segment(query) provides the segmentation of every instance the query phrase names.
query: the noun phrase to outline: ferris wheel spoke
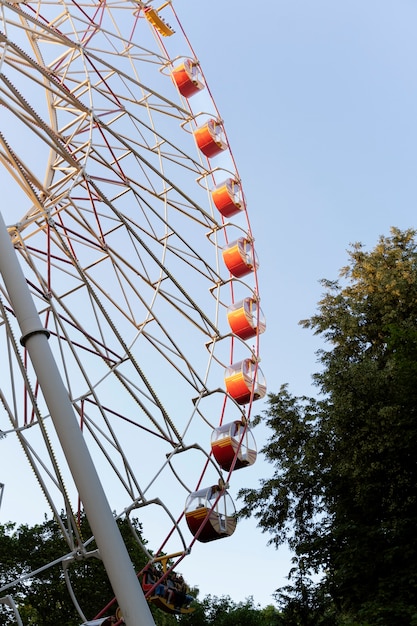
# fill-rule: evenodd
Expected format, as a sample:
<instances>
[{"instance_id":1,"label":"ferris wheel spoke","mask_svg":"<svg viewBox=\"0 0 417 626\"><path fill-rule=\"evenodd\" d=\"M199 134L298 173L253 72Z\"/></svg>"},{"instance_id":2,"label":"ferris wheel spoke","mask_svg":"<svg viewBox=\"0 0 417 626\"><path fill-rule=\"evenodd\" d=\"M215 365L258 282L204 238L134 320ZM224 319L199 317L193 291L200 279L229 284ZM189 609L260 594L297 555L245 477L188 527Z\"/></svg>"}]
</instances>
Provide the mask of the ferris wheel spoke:
<instances>
[{"instance_id":1,"label":"ferris wheel spoke","mask_svg":"<svg viewBox=\"0 0 417 626\"><path fill-rule=\"evenodd\" d=\"M73 0L10 2L0 0L0 104L2 115L0 142L0 182L5 190L8 231L45 334L80 430L100 475L112 510L131 524L134 536L150 562L162 552L177 555L179 563L194 543L230 535L237 524L233 514L227 515L230 497L225 488L233 469L251 464L257 456L246 435L253 401L267 392L259 367L259 335L266 328L259 311L256 256L241 183L222 121L200 67L170 1L155 9L152 2ZM71 467L62 454L56 423L32 355L18 343L20 328L6 288L1 281L0 347L10 365L0 385L0 432L6 433L0 447L14 435L71 550L69 560L86 556L93 536L83 537L78 529L84 507ZM137 514L149 545L139 538L129 517ZM71 587L70 574L66 570L71 596L81 616L83 610Z\"/></svg>"}]
</instances>

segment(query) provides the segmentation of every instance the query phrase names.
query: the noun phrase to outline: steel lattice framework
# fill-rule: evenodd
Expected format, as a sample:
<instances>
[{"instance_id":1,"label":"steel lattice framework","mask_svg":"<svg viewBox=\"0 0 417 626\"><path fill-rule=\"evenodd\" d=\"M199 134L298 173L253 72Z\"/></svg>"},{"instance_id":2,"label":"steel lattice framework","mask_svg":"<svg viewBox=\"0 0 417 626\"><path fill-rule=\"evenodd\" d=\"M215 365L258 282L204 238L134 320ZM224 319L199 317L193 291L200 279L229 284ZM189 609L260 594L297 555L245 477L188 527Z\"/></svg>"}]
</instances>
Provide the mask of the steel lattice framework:
<instances>
[{"instance_id":1,"label":"steel lattice framework","mask_svg":"<svg viewBox=\"0 0 417 626\"><path fill-rule=\"evenodd\" d=\"M193 132L209 118L221 119L207 88L190 101L179 93L170 74L181 58L196 59L170 2L157 10L148 3L127 1L77 2L72 1L10 2L0 0L0 177L8 229L85 437L101 473L106 477L110 503L121 516L154 505L166 522L151 548L187 554L191 542L180 527L186 495L204 483L225 478L207 452L212 429L220 422L250 417L252 398L244 407L233 401L224 389L224 370L232 362L247 358L257 366L260 350L257 336L249 343L234 336L226 323L226 306L249 294L258 301L256 266L248 278L234 278L223 264L222 249L238 237L253 242L245 205L236 218L226 221L213 206L210 190L227 177L240 180L229 145L217 159L209 159L197 150ZM60 521L70 552L80 548L76 517L80 505L67 465L62 458L36 375L24 347L19 342L19 331L7 291L1 286L0 347L10 366L0 390L3 409L0 420L3 447L10 436L16 435L56 518ZM71 524L61 520L61 509Z\"/></svg>"}]
</instances>

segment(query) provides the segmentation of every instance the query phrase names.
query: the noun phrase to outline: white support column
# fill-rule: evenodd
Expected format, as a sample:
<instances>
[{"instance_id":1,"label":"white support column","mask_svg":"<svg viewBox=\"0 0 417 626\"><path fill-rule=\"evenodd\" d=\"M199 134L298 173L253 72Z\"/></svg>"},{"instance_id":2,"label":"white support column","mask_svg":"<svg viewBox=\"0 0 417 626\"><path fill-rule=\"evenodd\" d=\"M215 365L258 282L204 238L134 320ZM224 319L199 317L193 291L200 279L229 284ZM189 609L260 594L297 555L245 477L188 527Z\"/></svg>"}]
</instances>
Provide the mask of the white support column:
<instances>
[{"instance_id":1,"label":"white support column","mask_svg":"<svg viewBox=\"0 0 417 626\"><path fill-rule=\"evenodd\" d=\"M60 442L79 493L106 570L127 626L156 626L129 557L81 431L77 423L77 419L48 342L48 333L43 327L33 301L1 213L0 214L0 271L22 333L22 342L27 349Z\"/></svg>"}]
</instances>

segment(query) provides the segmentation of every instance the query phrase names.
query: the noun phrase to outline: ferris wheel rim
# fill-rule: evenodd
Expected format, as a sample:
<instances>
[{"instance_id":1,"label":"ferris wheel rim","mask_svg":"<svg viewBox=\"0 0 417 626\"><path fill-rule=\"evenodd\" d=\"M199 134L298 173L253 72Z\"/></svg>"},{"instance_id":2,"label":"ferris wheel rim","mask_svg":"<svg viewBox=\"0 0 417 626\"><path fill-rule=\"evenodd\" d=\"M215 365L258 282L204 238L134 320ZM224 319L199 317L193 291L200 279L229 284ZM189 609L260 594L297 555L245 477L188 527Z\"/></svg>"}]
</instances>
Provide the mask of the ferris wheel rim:
<instances>
[{"instance_id":1,"label":"ferris wheel rim","mask_svg":"<svg viewBox=\"0 0 417 626\"><path fill-rule=\"evenodd\" d=\"M243 278L222 277L223 270L219 269L221 259L219 253L215 267L209 266L196 248L187 248L185 238L173 228L168 216L174 214L176 219L182 214L208 228L215 248L220 254L221 248L218 238L219 233L229 229L229 223L211 209L206 211L201 202L196 203L171 179L169 172L173 161L184 159L187 153L160 133L157 126L152 128L153 120L152 115L158 116L162 112L167 114L163 107L171 106L173 96L165 97L159 91L146 87L149 92L145 106L153 98L159 99L159 104L153 104L150 126L136 120L123 112L108 119L102 110L98 116L93 106L89 108L52 73L48 76L45 70L42 75L47 96L47 107L50 119L50 130L44 135L38 116L28 108L19 113L21 119L33 130L38 123L40 130L36 129L36 134L52 141L43 186L39 186L37 194L33 184L39 177L19 162L16 171L22 166L21 182L23 190L31 200L33 195L36 201L28 209L22 220L9 228L16 248L32 273L31 289L34 294L43 305L43 312L48 330L63 353L72 341L76 345L75 334L70 335L68 329L77 327L79 346L74 350L72 358L76 360L81 353L87 358L94 352L108 364L108 373L101 373L95 382L89 382L88 373L84 374L86 391L72 397L84 429L88 429L92 438L99 435L99 429L92 419L83 415L85 401L96 398L95 394L89 392L104 387L107 380L117 371L119 382L133 397L134 391L123 370L126 360L142 337L148 336L149 345L160 353L172 351L167 362L194 386L196 403L189 420L195 415L204 416L204 409L199 406L211 396L217 394L223 398L223 406L228 397L226 391L220 388L210 389L208 382L211 368L222 363L226 367L231 356L216 359L214 351L222 342L229 341L232 334L219 331L219 310L227 305L220 293L228 283L248 285ZM122 223L125 230L130 233L130 244L133 250L136 244L143 250L147 249L148 259L158 267L154 246L160 252L159 277L152 282L143 271L148 287L153 285L154 291L147 309L146 317L136 330L136 336L131 336L126 345L120 340L118 352L104 342L105 331L97 330L97 336L92 335L86 327L83 331L74 316L65 317L69 309L63 305L64 297L71 299L72 293L69 289L66 294L59 294L53 277L60 269L75 285L79 273L79 287L71 287L80 291L83 281L92 288L85 290L90 300L91 311L105 320L108 328L113 328L113 322L100 303L100 299L108 305L104 289L94 275L97 265L107 258L114 271L114 278L128 282L133 294L130 275L133 269L123 262L108 244L114 234L109 226L112 222L116 231L116 223ZM124 219L123 213L116 209L122 195L108 199L100 188L101 180L98 175L88 175L88 164L92 162L96 166L104 167L104 153L113 157L112 184L126 187L126 194L132 190L132 180L124 180L124 163L133 157L143 168L148 167L148 181L152 184L152 176L157 175L162 182L162 202L165 207L164 217L160 218L165 224L165 233L159 240L150 236L152 230L157 230L157 219L153 222L149 219L148 230L133 223L132 218ZM207 342L209 359L204 375L200 376L187 359L181 364L182 353L168 334L164 335L167 343L163 342L163 333L152 338L148 328L158 326L157 302L161 299L174 310L190 307L186 319L189 324L197 325L196 312L199 316L199 324L209 338ZM205 316L204 309L182 286L170 269L170 263L193 267L202 266L195 274L215 282L215 323L210 316ZM227 168L212 166L211 157L193 155L187 163L187 167L196 174L196 179L205 192L209 193L211 185L218 172L231 172L236 179L241 180L234 167L234 160L230 152L231 164ZM153 133L157 147L146 146L151 157L148 161L138 156L138 149L128 150L128 140L119 134L119 121L123 116L132 120L132 128L144 133ZM107 101L116 101L121 95L109 86L114 74L104 74L110 67L93 51L89 57L92 61L90 68L96 63L102 63L101 69L95 73L98 82L95 86L90 79L88 86L89 90L88 99L93 100L97 92L101 96L100 90L109 89L106 95ZM68 122L71 132L66 140L59 122L59 106L65 99L74 106L76 100L83 108L87 121L80 119L77 129ZM185 100L181 98L172 117L197 128L199 114L194 117ZM83 268L79 267L75 249L81 250L81 243L95 252L100 251L102 258ZM166 422L166 442L182 448L182 434L168 418ZM45 253L32 244L42 231L46 233L51 249ZM99 236L86 242L92 216L103 227ZM108 428L116 413L103 403L97 401L97 411L105 415ZM71 201L78 193L87 208L87 202L82 194L90 195L91 207L77 212L76 202ZM27 19L39 25L41 17L29 16L17 2L10 10L24 15L23 20ZM89 30L91 24L86 20L84 37L78 37L84 43L90 44L98 32ZM235 407L242 416L249 417L253 399L253 392L242 409L238 402ZM39 66L45 63L38 42L31 41L32 49ZM150 396L146 397L141 389L145 403L152 400L152 404L158 406L157 393L148 388ZM24 439L35 422L18 426L15 432L20 432ZM255 332L257 346L248 349L251 359L258 360L258 339ZM233 224L235 230L251 234L250 227L247 223L247 227ZM45 21L44 27L49 38L57 32ZM137 199L144 192L138 186L131 195ZM58 39L62 43L69 35L58 31ZM71 78L71 68L69 64L65 69L66 80ZM160 172L151 160L155 153L159 162ZM59 139L60 150L54 150L54 137ZM95 210L100 201L109 211ZM119 71L121 83L128 78L126 73ZM73 259L73 266L70 270L65 264L69 258ZM111 303L113 313L117 310L115 297ZM138 487L138 496L146 500L144 492ZM38 287L34 288L34 278L41 277ZM165 68L173 64L169 58L164 60ZM221 148L230 150L227 138ZM130 311L125 317L130 321L135 320ZM65 175L71 183L64 194L66 182ZM82 46L78 43L72 47L80 52ZM215 106L212 116L220 120ZM142 369L138 362L135 370L138 375ZM251 294L257 294L257 283L251 290ZM178 252L171 242L175 235ZM84 63L88 57L87 51L83 49ZM137 86L144 90L144 85L136 81ZM142 10L146 3L136 3ZM141 380L146 388L145 373ZM170 282L171 292L164 287ZM125 484L134 478L134 471ZM149 246L145 242L145 237L149 237ZM58 253L51 252L54 245ZM127 302L127 295L120 291ZM89 355L88 345L93 346ZM41 262L45 270L39 270ZM79 230L72 230L75 224ZM140 264L140 254L136 258ZM63 62L58 69L62 71ZM162 405L158 408L164 413ZM195 58L192 49L190 55ZM104 4L100 10L105 11ZM153 193L155 199L159 194ZM177 195L172 199L171 193ZM109 115L113 115L109 107ZM3 153L3 163L6 158ZM256 267L254 275L256 281ZM14 53L19 54L15 48ZM205 184L200 183L205 179Z\"/></svg>"}]
</instances>

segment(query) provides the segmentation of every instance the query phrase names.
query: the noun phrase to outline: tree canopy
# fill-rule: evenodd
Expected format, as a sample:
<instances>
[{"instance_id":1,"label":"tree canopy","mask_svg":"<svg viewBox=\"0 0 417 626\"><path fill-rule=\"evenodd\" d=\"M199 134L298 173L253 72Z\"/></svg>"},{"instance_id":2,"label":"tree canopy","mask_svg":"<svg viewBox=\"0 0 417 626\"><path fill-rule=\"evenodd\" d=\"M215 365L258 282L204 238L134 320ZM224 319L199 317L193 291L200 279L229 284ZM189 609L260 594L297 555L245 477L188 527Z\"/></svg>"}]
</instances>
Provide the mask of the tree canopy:
<instances>
[{"instance_id":1,"label":"tree canopy","mask_svg":"<svg viewBox=\"0 0 417 626\"><path fill-rule=\"evenodd\" d=\"M270 533L272 543L277 546L287 540L294 553L292 584L278 594L288 624L377 624L386 625L417 624L417 543L415 530L417 518L417 248L415 231L392 229L389 237L382 236L373 250L367 252L361 244L351 245L349 262L336 281L323 280L324 293L316 314L300 323L323 338L325 347L317 353L321 369L313 378L319 397L293 397L284 384L277 394L270 394L267 409L258 421L264 418L272 433L262 452L274 468L272 477L262 481L259 489L243 489L240 494L244 502L241 516L255 515L262 530Z\"/></svg>"},{"instance_id":2,"label":"tree canopy","mask_svg":"<svg viewBox=\"0 0 417 626\"><path fill-rule=\"evenodd\" d=\"M0 589L13 582L12 588L4 590L0 596L4 598L7 592L11 594L25 626L78 626L83 622L74 606L65 580L62 561L68 547L62 537L60 528L54 519L45 518L44 522L33 526L8 523L0 526ZM181 615L168 614L151 604L151 609L157 626L173 626L178 623L187 626L272 626L282 624L279 613L273 605L263 608L255 605L252 598L236 603L228 596L207 596L199 602L197 588L192 588L191 593L196 599L193 613ZM91 557L71 560L68 572L74 596L87 619L92 619L110 603L114 595L100 559L94 557L96 546L92 543L87 547ZM148 560L133 536L127 522L118 520L119 527L136 571L141 571ZM0 626L12 626L17 622L10 607L0 603ZM87 520L83 515L80 520L80 533L90 536ZM143 540L140 524L137 519L130 519L136 533ZM113 604L103 615L114 615L118 604ZM47 568L43 568L47 564L53 564Z\"/></svg>"},{"instance_id":3,"label":"tree canopy","mask_svg":"<svg viewBox=\"0 0 417 626\"><path fill-rule=\"evenodd\" d=\"M195 612L188 615L181 616L178 623L185 626L284 626L285 622L282 621L281 615L276 608L272 605L262 608L254 604L253 598L249 598L243 602L236 603L228 596L217 597L208 595L201 602L197 602Z\"/></svg>"},{"instance_id":4,"label":"tree canopy","mask_svg":"<svg viewBox=\"0 0 417 626\"><path fill-rule=\"evenodd\" d=\"M71 600L64 573L63 562L67 563L67 573L71 588L86 618L91 619L115 597L94 543L88 546L88 557L75 559L65 559L68 547L62 536L60 528L54 519L45 519L43 523L32 526L23 524L18 527L12 523L0 525L0 588L15 580L22 579L6 593L11 593L25 625L42 626L61 624L68 626L79 626L81 620ZM144 552L134 540L126 521L118 521L119 527L135 569L139 572L147 562ZM0 625L16 624L12 611L0 604ZM80 535L92 536L84 514L80 519ZM136 530L140 536L141 528L137 520L132 520ZM44 565L56 563L45 570Z\"/></svg>"}]
</instances>

